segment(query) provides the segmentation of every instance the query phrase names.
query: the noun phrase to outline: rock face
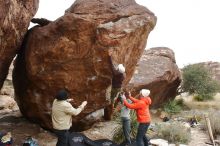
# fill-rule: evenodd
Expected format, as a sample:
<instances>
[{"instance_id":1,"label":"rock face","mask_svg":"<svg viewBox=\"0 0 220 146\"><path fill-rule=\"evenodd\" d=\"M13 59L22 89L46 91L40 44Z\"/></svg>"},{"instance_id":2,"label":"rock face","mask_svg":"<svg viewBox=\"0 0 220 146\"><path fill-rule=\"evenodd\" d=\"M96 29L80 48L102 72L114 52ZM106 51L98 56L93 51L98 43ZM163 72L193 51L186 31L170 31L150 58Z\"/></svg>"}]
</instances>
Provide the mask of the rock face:
<instances>
[{"instance_id":1,"label":"rock face","mask_svg":"<svg viewBox=\"0 0 220 146\"><path fill-rule=\"evenodd\" d=\"M204 62L198 63L204 66L210 71L211 71L212 75L212 76L216 81L220 82L220 63L218 62L214 62L210 61L208 62Z\"/></svg>"},{"instance_id":2,"label":"rock face","mask_svg":"<svg viewBox=\"0 0 220 146\"><path fill-rule=\"evenodd\" d=\"M89 115L94 112L105 107L109 104L108 98L110 93L112 74L110 60L111 59L115 65L121 63L125 64L127 77L124 83L125 86L132 77L135 67L143 52L146 45L148 35L154 27L156 23L156 16L146 8L135 3L135 0L76 0L74 4L66 11L65 15L53 22L48 23L48 25L36 27L30 30L23 44L22 51L18 56L16 60L13 76L16 98L22 113L28 118L41 124L44 128L51 129L51 108L54 97L58 90L62 88L67 88L70 92L70 96L74 101L75 108L80 105L82 101L87 100L88 104L85 110L79 115L73 118L73 129L78 130L84 128L90 124Z\"/></svg>"},{"instance_id":3,"label":"rock face","mask_svg":"<svg viewBox=\"0 0 220 146\"><path fill-rule=\"evenodd\" d=\"M6 0L0 0L0 90L8 73L8 71L9 67L18 50L19 49L22 42L24 36L27 31L30 22L32 18L35 14L37 12L39 0L14 0L10 1Z\"/></svg>"},{"instance_id":4,"label":"rock face","mask_svg":"<svg viewBox=\"0 0 220 146\"><path fill-rule=\"evenodd\" d=\"M174 53L171 49L167 48L163 48L161 47L159 48L152 48L148 50L145 51L141 58L140 62L139 62L135 73L128 86L131 90L134 95L138 94L141 89L143 88L147 88L151 90L151 94L150 95L152 99L153 102L151 107L158 107L162 104L170 99L172 99L176 96L176 92L181 80L180 72L176 64L175 60Z\"/></svg>"}]
</instances>

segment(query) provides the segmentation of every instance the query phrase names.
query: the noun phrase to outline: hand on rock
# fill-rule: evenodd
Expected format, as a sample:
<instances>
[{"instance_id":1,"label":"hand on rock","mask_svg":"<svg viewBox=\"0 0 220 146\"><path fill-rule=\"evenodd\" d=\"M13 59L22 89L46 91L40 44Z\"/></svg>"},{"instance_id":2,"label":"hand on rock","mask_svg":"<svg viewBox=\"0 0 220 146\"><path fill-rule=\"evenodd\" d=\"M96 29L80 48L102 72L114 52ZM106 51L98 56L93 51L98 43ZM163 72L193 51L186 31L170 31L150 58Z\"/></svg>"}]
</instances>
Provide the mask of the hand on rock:
<instances>
[{"instance_id":1,"label":"hand on rock","mask_svg":"<svg viewBox=\"0 0 220 146\"><path fill-rule=\"evenodd\" d=\"M87 101L83 101L81 106L84 107L87 105Z\"/></svg>"},{"instance_id":2,"label":"hand on rock","mask_svg":"<svg viewBox=\"0 0 220 146\"><path fill-rule=\"evenodd\" d=\"M128 95L130 98L131 96L131 92L129 90Z\"/></svg>"},{"instance_id":3,"label":"hand on rock","mask_svg":"<svg viewBox=\"0 0 220 146\"><path fill-rule=\"evenodd\" d=\"M126 100L126 99L125 95L122 95L122 101Z\"/></svg>"}]
</instances>

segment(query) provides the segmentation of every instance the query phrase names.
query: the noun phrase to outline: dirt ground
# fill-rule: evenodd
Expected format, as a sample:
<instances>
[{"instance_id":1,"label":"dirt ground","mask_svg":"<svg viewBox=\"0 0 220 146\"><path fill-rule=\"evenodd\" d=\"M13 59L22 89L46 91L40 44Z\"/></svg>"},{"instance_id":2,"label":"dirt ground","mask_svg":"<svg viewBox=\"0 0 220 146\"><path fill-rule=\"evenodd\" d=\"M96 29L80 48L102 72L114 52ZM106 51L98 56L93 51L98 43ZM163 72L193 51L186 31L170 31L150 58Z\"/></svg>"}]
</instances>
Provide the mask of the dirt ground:
<instances>
[{"instance_id":1,"label":"dirt ground","mask_svg":"<svg viewBox=\"0 0 220 146\"><path fill-rule=\"evenodd\" d=\"M208 137L207 133L198 128L192 128L191 131L191 137L192 135L191 139L192 138L189 144L187 145L192 146L209 146L211 145L205 143L210 141Z\"/></svg>"},{"instance_id":2,"label":"dirt ground","mask_svg":"<svg viewBox=\"0 0 220 146\"><path fill-rule=\"evenodd\" d=\"M54 134L49 131L43 129L36 124L31 123L24 118L19 112L13 112L15 113L10 113L0 117L0 131L2 131L11 132L13 139L13 146L21 146L24 141L29 135L38 141L39 146L55 146L57 140ZM116 122L112 121L108 121L110 122L100 122L96 124L90 129L81 133L83 133L88 137L93 140L100 139L112 139L113 135L114 128L117 126Z\"/></svg>"},{"instance_id":3,"label":"dirt ground","mask_svg":"<svg viewBox=\"0 0 220 146\"><path fill-rule=\"evenodd\" d=\"M10 131L12 134L14 142L13 146L21 146L24 141L24 139L30 136L38 140L39 146L55 146L56 142L56 138L54 134L39 127L38 125L31 123L24 118L17 112L18 113L13 113L6 115L2 118L0 120L0 130ZM117 126L116 122L112 121L108 122L100 122L96 124L90 129L86 131L83 132L86 136L93 140L100 139L112 139L113 135L114 128ZM201 128L195 127L197 128L191 128L191 142L187 145L190 146L207 146L209 145L204 143L209 142L208 134L200 129ZM158 118L157 121L159 120Z\"/></svg>"},{"instance_id":4,"label":"dirt ground","mask_svg":"<svg viewBox=\"0 0 220 146\"><path fill-rule=\"evenodd\" d=\"M13 113L6 115L2 118L0 120L0 131L5 130L3 131L10 132L11 132L13 139L13 146L21 146L25 139L29 136L30 136L38 140L39 146L55 146L56 144L56 137L51 133L39 127L38 125L31 123L21 116L19 112L15 113Z\"/></svg>"},{"instance_id":5,"label":"dirt ground","mask_svg":"<svg viewBox=\"0 0 220 146\"><path fill-rule=\"evenodd\" d=\"M57 141L55 135L52 133L41 128L37 125L29 122L20 114L19 110L4 113L0 112L0 131L4 131L11 132L14 140L13 146L21 146L25 139L29 136L30 136L38 140L39 146L55 146ZM189 111L184 111L179 115L176 116L187 116L195 114L202 114L209 109L211 109L220 110L220 94L217 94L214 101L204 102L199 102L193 101L192 97L190 96L184 96L180 97L183 98L186 104L191 110ZM114 130L117 125L115 121L111 121L109 122L100 122L95 124L92 128L88 130L83 132L86 136L93 140L100 139L112 139ZM208 146L205 142L209 142L209 138L207 133L203 131L198 127L194 128L191 128L191 142L187 145L190 146ZM13 90L11 84L8 84L2 91L12 97ZM158 122L162 122L158 115L153 115L153 123Z\"/></svg>"},{"instance_id":6,"label":"dirt ground","mask_svg":"<svg viewBox=\"0 0 220 146\"><path fill-rule=\"evenodd\" d=\"M214 99L210 101L201 102L193 100L193 96L184 95L186 96L176 97L184 99L184 104L190 109L192 110L188 111L181 112L184 113L186 115L200 115L201 120L204 120L204 114L214 112L220 111L220 93L217 93L214 97ZM210 144L206 144L211 142L207 131L202 130L201 127L197 127L195 128L191 128L191 140L189 144L187 145L192 146L210 146ZM218 140L220 140L219 136L217 139ZM182 114L181 116L183 116Z\"/></svg>"}]
</instances>

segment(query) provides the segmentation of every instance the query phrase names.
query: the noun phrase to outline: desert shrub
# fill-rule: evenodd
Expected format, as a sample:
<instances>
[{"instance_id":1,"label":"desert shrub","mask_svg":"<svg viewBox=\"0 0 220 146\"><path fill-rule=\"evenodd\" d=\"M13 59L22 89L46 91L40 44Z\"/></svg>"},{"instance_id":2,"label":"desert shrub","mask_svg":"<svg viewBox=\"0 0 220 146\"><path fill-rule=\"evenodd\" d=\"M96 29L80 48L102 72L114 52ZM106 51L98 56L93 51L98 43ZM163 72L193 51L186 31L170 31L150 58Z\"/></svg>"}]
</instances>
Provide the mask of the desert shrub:
<instances>
[{"instance_id":1,"label":"desert shrub","mask_svg":"<svg viewBox=\"0 0 220 146\"><path fill-rule=\"evenodd\" d=\"M121 118L119 114L118 115L115 120L119 125L120 126L116 127L115 131L114 129L113 139L115 142L120 143L124 141L124 137L122 125L121 120ZM131 132L130 134L131 138L135 138L137 133L138 123L137 124L136 114L134 110L131 110L130 114L131 124Z\"/></svg>"},{"instance_id":2,"label":"desert shrub","mask_svg":"<svg viewBox=\"0 0 220 146\"><path fill-rule=\"evenodd\" d=\"M181 99L175 99L177 105L182 106L184 106L184 99L180 98Z\"/></svg>"},{"instance_id":3,"label":"desert shrub","mask_svg":"<svg viewBox=\"0 0 220 146\"><path fill-rule=\"evenodd\" d=\"M210 112L208 115L208 116L210 120L211 125L213 134L215 138L217 135L220 135L220 112L218 111L213 111L215 112ZM202 124L204 129L207 130L209 129L207 127L205 121L203 121Z\"/></svg>"},{"instance_id":4,"label":"desert shrub","mask_svg":"<svg viewBox=\"0 0 220 146\"><path fill-rule=\"evenodd\" d=\"M190 140L190 129L189 129L182 124L184 123L176 122L171 122L173 123L166 122L168 123L164 123L156 124L156 136L163 139L167 140L171 143L176 143L176 144L180 143L184 143L187 144Z\"/></svg>"},{"instance_id":5,"label":"desert shrub","mask_svg":"<svg viewBox=\"0 0 220 146\"><path fill-rule=\"evenodd\" d=\"M204 97L199 95L195 95L194 98L196 101L203 101L204 99Z\"/></svg>"},{"instance_id":6,"label":"desert shrub","mask_svg":"<svg viewBox=\"0 0 220 146\"><path fill-rule=\"evenodd\" d=\"M201 101L213 99L213 97L220 88L219 89L219 84L214 80L212 79L212 75L210 71L206 68L204 66L197 64L193 64L195 65L189 65L184 67L182 71L183 72L182 77L183 77L183 81L181 87L184 92L188 92L191 94L196 94L195 99Z\"/></svg>"},{"instance_id":7,"label":"desert shrub","mask_svg":"<svg viewBox=\"0 0 220 146\"><path fill-rule=\"evenodd\" d=\"M201 122L203 119L203 115L189 115L187 118L187 120L188 122L192 120L193 119L197 121L197 122Z\"/></svg>"},{"instance_id":8,"label":"desert shrub","mask_svg":"<svg viewBox=\"0 0 220 146\"><path fill-rule=\"evenodd\" d=\"M181 110L181 104L183 103L176 101L178 100L170 100L166 103L165 103L163 107L165 112L169 113L170 114L175 114L180 112Z\"/></svg>"}]
</instances>

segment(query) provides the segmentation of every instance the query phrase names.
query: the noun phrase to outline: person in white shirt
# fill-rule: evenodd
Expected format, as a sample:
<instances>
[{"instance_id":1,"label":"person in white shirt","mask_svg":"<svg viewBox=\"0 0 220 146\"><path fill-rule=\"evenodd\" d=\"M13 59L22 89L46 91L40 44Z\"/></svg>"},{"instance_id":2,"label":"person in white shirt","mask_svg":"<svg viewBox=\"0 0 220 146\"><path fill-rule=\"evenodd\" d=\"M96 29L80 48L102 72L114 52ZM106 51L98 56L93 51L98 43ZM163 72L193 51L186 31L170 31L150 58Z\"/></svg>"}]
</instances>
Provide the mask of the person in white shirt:
<instances>
[{"instance_id":1,"label":"person in white shirt","mask_svg":"<svg viewBox=\"0 0 220 146\"><path fill-rule=\"evenodd\" d=\"M68 99L68 92L65 90L60 90L56 96L53 102L52 109L52 121L54 132L58 138L58 140L56 146L68 146L68 144L69 130L72 125L72 116L75 116L79 114L84 108L87 105L87 101L82 102L82 103L78 108L74 108L69 102L73 99Z\"/></svg>"}]
</instances>

